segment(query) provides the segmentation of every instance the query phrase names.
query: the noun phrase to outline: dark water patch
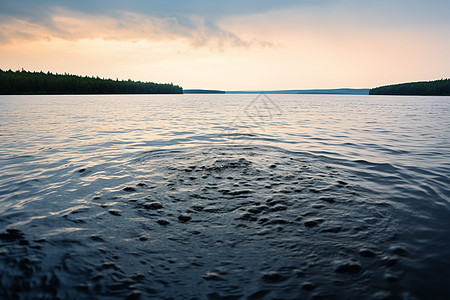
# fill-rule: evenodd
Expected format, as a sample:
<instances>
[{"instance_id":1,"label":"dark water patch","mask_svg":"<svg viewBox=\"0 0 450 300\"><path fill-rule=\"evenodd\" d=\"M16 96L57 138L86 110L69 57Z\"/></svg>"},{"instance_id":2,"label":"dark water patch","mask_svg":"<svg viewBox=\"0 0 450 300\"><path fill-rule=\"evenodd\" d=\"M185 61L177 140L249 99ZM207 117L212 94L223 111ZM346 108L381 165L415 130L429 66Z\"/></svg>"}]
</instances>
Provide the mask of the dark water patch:
<instances>
[{"instance_id":1,"label":"dark water patch","mask_svg":"<svg viewBox=\"0 0 450 300\"><path fill-rule=\"evenodd\" d=\"M163 205L161 203L157 202L146 202L144 203L138 205L138 206L143 208L147 210L155 210L162 209L163 207Z\"/></svg>"},{"instance_id":2,"label":"dark water patch","mask_svg":"<svg viewBox=\"0 0 450 300\"><path fill-rule=\"evenodd\" d=\"M375 251L371 250L372 249L362 248L359 252L359 253L362 257L366 257L371 258L376 256L376 255Z\"/></svg>"},{"instance_id":3,"label":"dark water patch","mask_svg":"<svg viewBox=\"0 0 450 300\"><path fill-rule=\"evenodd\" d=\"M17 229L10 228L5 230L7 231L3 233L0 233L0 240L2 240L4 242L19 242L24 241L24 235L21 231Z\"/></svg>"},{"instance_id":4,"label":"dark water patch","mask_svg":"<svg viewBox=\"0 0 450 300\"><path fill-rule=\"evenodd\" d=\"M191 216L184 214L178 216L178 220L181 222L187 222L191 220L192 218Z\"/></svg>"},{"instance_id":5,"label":"dark water patch","mask_svg":"<svg viewBox=\"0 0 450 300\"><path fill-rule=\"evenodd\" d=\"M335 270L337 273L346 274L355 274L360 272L362 268L359 262L351 260L336 260L338 261L334 261L335 266Z\"/></svg>"},{"instance_id":6,"label":"dark water patch","mask_svg":"<svg viewBox=\"0 0 450 300\"><path fill-rule=\"evenodd\" d=\"M160 225L165 226L170 224L170 222L164 219L160 219L156 222Z\"/></svg>"},{"instance_id":7,"label":"dark water patch","mask_svg":"<svg viewBox=\"0 0 450 300\"><path fill-rule=\"evenodd\" d=\"M117 216L121 216L121 211L117 210L114 210L112 209L107 211L112 215Z\"/></svg>"}]
</instances>

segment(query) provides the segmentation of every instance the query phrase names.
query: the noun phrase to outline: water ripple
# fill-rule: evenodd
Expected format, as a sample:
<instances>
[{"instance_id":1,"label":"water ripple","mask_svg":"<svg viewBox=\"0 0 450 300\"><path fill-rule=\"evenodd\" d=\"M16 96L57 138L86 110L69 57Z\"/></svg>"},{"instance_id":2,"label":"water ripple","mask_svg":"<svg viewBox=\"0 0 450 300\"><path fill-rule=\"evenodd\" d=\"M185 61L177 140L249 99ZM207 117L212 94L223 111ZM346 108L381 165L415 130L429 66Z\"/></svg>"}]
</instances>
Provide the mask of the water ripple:
<instances>
[{"instance_id":1,"label":"water ripple","mask_svg":"<svg viewBox=\"0 0 450 300\"><path fill-rule=\"evenodd\" d=\"M242 100L253 100L247 96L238 99L223 97L217 102L205 97L184 98L132 97L69 97L61 99L57 96L45 98L33 97L0 98L4 110L0 113L2 136L0 159L0 298L209 298L358 299L362 298L445 299L450 295L446 282L450 276L450 209L449 138L442 121L448 119L448 103L440 98L367 98L362 105L359 98L293 96L273 97L284 111L262 124L253 124L239 108ZM436 110L432 116L415 114L411 124L408 109ZM239 131L232 125L240 117ZM134 106L123 105L123 100L131 100ZM202 106L207 113L195 114ZM86 106L74 105L72 99Z\"/></svg>"}]
</instances>

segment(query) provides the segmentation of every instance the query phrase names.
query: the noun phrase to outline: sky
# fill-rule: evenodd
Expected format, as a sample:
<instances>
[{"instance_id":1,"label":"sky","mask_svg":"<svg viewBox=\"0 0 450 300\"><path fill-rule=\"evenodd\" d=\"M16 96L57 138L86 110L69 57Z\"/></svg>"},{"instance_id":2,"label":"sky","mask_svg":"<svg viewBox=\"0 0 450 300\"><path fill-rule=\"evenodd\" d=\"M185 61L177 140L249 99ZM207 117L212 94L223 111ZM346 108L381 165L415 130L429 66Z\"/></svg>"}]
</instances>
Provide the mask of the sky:
<instances>
[{"instance_id":1,"label":"sky","mask_svg":"<svg viewBox=\"0 0 450 300\"><path fill-rule=\"evenodd\" d=\"M172 82L186 89L193 88L232 90L259 90L337 88L368 88L395 83L450 78L450 0L380 0L372 1L350 0L229 0L225 1L199 0L150 0L146 1L130 0L0 0L0 69L40 71L168 83Z\"/></svg>"}]
</instances>

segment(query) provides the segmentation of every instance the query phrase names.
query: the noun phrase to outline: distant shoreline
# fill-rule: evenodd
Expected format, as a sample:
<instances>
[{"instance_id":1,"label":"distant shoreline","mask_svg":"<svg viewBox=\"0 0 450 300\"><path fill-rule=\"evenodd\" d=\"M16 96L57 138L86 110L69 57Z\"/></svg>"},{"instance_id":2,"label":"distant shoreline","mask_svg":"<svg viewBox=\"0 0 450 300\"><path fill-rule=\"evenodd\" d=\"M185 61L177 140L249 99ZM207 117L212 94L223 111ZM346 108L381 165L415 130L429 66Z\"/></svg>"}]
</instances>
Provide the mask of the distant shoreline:
<instances>
[{"instance_id":1,"label":"distant shoreline","mask_svg":"<svg viewBox=\"0 0 450 300\"><path fill-rule=\"evenodd\" d=\"M184 90L184 94L263 94L261 93L268 94L321 94L326 95L324 94L345 95L369 95L369 89L360 89L342 88L340 89L321 89L299 90L273 90L265 91L261 90L253 91L233 91L213 90L191 89Z\"/></svg>"},{"instance_id":2,"label":"distant shoreline","mask_svg":"<svg viewBox=\"0 0 450 300\"><path fill-rule=\"evenodd\" d=\"M0 68L0 95L113 95L136 94L267 94L342 95L392 95L415 96L450 96L450 79L443 79L432 81L426 81L405 83L382 86L370 89L364 88L307 89L275 90L240 90L231 91L207 89L184 89L180 86L169 83L161 83L134 81L130 80L107 79L96 77L81 76L69 74L58 74L39 72L33 72L22 70L15 71L9 70L5 71Z\"/></svg>"},{"instance_id":3,"label":"distant shoreline","mask_svg":"<svg viewBox=\"0 0 450 300\"><path fill-rule=\"evenodd\" d=\"M269 94L323 94L346 95L369 95L369 89L362 89L342 88L339 89L318 89L296 90L283 90L261 91L226 91L226 94L258 94L262 93Z\"/></svg>"}]
</instances>

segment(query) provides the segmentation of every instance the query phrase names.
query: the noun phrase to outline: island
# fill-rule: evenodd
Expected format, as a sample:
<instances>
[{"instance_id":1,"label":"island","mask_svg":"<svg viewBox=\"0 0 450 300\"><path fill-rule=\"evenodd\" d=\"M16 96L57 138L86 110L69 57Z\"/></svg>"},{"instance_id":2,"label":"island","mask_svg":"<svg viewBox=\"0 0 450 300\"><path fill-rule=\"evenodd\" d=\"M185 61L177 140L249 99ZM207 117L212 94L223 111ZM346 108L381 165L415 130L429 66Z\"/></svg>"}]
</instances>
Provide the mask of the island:
<instances>
[{"instance_id":1,"label":"island","mask_svg":"<svg viewBox=\"0 0 450 300\"><path fill-rule=\"evenodd\" d=\"M409 95L432 96L450 96L450 79L439 79L441 80L405 83L383 86L371 89L369 92L369 95Z\"/></svg>"},{"instance_id":2,"label":"island","mask_svg":"<svg viewBox=\"0 0 450 300\"><path fill-rule=\"evenodd\" d=\"M46 94L53 94L57 95L66 94L183 94L182 87L168 83L161 84L161 83L135 81L130 80L107 79L96 77L81 76L69 74L58 74L39 72L31 72L23 70L14 71L10 70L5 71L0 69L0 94L6 95Z\"/></svg>"}]
</instances>

